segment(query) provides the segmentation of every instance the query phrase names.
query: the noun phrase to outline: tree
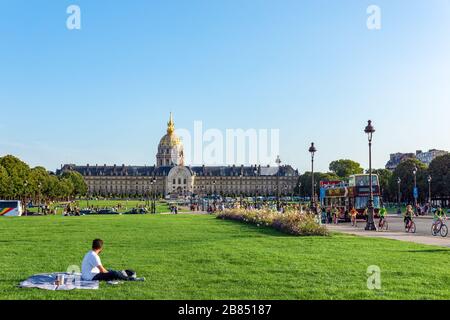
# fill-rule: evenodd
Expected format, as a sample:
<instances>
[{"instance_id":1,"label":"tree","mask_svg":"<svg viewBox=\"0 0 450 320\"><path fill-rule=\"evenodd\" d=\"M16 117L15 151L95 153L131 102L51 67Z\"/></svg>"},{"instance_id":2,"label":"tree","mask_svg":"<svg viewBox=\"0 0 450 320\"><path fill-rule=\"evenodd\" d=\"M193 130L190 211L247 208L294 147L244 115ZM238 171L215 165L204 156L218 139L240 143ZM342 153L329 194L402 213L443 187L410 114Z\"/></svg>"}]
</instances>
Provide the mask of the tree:
<instances>
[{"instance_id":1,"label":"tree","mask_svg":"<svg viewBox=\"0 0 450 320\"><path fill-rule=\"evenodd\" d=\"M26 192L25 187L27 179L30 169L28 165L19 159L11 155L8 155L0 158L0 165L5 169L7 173L9 178L8 197L11 198L24 199Z\"/></svg>"},{"instance_id":2,"label":"tree","mask_svg":"<svg viewBox=\"0 0 450 320\"><path fill-rule=\"evenodd\" d=\"M300 175L299 180L299 184L301 184L300 192L301 196L306 197L304 196L310 197L311 195L311 185L312 181L311 172L305 172L304 174ZM317 196L319 196L320 188L320 181L337 181L341 179L334 173L327 173L315 172L314 174L314 178L316 186L316 190L315 191Z\"/></svg>"},{"instance_id":3,"label":"tree","mask_svg":"<svg viewBox=\"0 0 450 320\"><path fill-rule=\"evenodd\" d=\"M428 172L432 179L431 188L432 194L432 198L437 197L441 198L450 196L450 153L442 156L435 158L430 164Z\"/></svg>"},{"instance_id":4,"label":"tree","mask_svg":"<svg viewBox=\"0 0 450 320\"><path fill-rule=\"evenodd\" d=\"M359 163L352 160L344 159L340 159L342 160L337 160L330 163L329 168L329 169L339 177L344 179L349 177L351 175L356 174L360 174L364 172L363 168L361 167Z\"/></svg>"},{"instance_id":5,"label":"tree","mask_svg":"<svg viewBox=\"0 0 450 320\"><path fill-rule=\"evenodd\" d=\"M43 199L48 198L49 182L49 174L45 168L41 167L36 167L31 169L28 176L26 192L25 197L31 196L35 198L39 198L39 200Z\"/></svg>"},{"instance_id":6,"label":"tree","mask_svg":"<svg viewBox=\"0 0 450 320\"><path fill-rule=\"evenodd\" d=\"M67 179L72 183L73 189L71 195L72 196L85 196L88 190L88 187L83 177L80 173L73 171L67 171L63 173L62 177L63 179Z\"/></svg>"},{"instance_id":7,"label":"tree","mask_svg":"<svg viewBox=\"0 0 450 320\"><path fill-rule=\"evenodd\" d=\"M371 173L378 175L379 179L379 182L383 198L384 199L386 200L391 199L396 199L396 189L391 190L390 185L390 181L393 173L389 170L385 169L374 169ZM369 170L367 170L367 173L369 173Z\"/></svg>"},{"instance_id":8,"label":"tree","mask_svg":"<svg viewBox=\"0 0 450 320\"><path fill-rule=\"evenodd\" d=\"M65 198L68 200L74 193L75 188L72 182L69 178L61 178L57 180L59 181L58 182L57 186L58 190L58 198L60 199Z\"/></svg>"},{"instance_id":9,"label":"tree","mask_svg":"<svg viewBox=\"0 0 450 320\"><path fill-rule=\"evenodd\" d=\"M427 183L426 179L427 175L427 166L420 161L416 159L408 159L398 165L391 176L389 185L391 191L397 190L397 179L400 178L401 180L401 188L402 200L412 203L414 202L413 192L414 182L413 167L417 167L418 171L416 176L417 178L417 184L419 191L419 201L426 201L427 197Z\"/></svg>"},{"instance_id":10,"label":"tree","mask_svg":"<svg viewBox=\"0 0 450 320\"><path fill-rule=\"evenodd\" d=\"M9 198L10 195L8 194L9 184L9 176L7 171L4 167L0 165L0 199L3 198L3 199L8 198Z\"/></svg>"}]
</instances>

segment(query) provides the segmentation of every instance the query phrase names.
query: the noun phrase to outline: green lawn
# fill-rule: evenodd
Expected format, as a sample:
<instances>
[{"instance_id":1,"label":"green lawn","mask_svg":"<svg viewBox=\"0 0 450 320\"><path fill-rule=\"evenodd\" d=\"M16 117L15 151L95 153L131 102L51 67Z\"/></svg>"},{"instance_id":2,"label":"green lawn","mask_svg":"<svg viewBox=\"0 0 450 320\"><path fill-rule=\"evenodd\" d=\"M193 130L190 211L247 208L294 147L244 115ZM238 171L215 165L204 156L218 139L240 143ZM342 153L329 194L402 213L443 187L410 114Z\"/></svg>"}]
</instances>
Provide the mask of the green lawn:
<instances>
[{"instance_id":1,"label":"green lawn","mask_svg":"<svg viewBox=\"0 0 450 320\"><path fill-rule=\"evenodd\" d=\"M141 215L136 216L32 217L0 218L0 299L445 299L450 299L450 250L444 248L419 245L391 240L363 238L344 235L334 235L330 237L294 237L285 235L272 230L218 219L208 215ZM18 289L17 284L31 274L55 271L64 271L70 265L79 265L84 254L90 248L91 240L97 237L104 239L106 245L102 258L104 265L111 268L133 268L148 281L141 283L125 283L118 286L102 284L99 291L52 292L34 289ZM366 270L369 265L377 265L382 269L382 291L368 291Z\"/></svg>"}]
</instances>

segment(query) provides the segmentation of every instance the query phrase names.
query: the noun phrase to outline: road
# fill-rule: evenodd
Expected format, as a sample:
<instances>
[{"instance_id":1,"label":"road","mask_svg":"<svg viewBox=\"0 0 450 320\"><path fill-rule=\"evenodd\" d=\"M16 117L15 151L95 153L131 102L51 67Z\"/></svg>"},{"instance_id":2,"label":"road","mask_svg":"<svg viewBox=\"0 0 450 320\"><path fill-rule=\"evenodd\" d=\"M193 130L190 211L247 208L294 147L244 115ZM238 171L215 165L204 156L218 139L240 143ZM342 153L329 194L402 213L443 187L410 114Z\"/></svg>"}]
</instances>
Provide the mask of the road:
<instances>
[{"instance_id":1,"label":"road","mask_svg":"<svg viewBox=\"0 0 450 320\"><path fill-rule=\"evenodd\" d=\"M416 234L406 233L404 227L403 218L396 215L388 215L389 230L380 232L372 231L364 231L365 221L358 221L358 224L356 228L351 226L350 223L341 223L338 225L327 225L329 230L362 236L385 238L431 245L435 245L447 247L450 247L450 235L445 238L438 236L432 236L431 231L432 217L416 217L414 220L416 224ZM376 219L376 223L378 223L378 219Z\"/></svg>"}]
</instances>

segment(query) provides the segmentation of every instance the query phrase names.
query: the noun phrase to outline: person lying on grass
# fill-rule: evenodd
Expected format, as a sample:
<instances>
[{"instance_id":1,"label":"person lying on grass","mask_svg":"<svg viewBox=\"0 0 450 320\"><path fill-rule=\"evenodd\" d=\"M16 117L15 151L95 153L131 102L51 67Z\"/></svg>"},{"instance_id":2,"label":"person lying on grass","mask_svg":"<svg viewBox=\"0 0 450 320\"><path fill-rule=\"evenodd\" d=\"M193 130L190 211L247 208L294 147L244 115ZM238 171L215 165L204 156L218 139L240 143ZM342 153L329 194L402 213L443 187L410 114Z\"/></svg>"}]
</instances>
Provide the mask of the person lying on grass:
<instances>
[{"instance_id":1,"label":"person lying on grass","mask_svg":"<svg viewBox=\"0 0 450 320\"><path fill-rule=\"evenodd\" d=\"M103 240L99 239L94 239L92 245L92 250L87 253L84 258L82 264L82 279L88 281L94 280L95 281L112 281L116 280L131 281L144 281L144 278L136 278L136 273L131 270L118 271L112 270L108 270L102 265L101 260L99 256L103 249Z\"/></svg>"}]
</instances>

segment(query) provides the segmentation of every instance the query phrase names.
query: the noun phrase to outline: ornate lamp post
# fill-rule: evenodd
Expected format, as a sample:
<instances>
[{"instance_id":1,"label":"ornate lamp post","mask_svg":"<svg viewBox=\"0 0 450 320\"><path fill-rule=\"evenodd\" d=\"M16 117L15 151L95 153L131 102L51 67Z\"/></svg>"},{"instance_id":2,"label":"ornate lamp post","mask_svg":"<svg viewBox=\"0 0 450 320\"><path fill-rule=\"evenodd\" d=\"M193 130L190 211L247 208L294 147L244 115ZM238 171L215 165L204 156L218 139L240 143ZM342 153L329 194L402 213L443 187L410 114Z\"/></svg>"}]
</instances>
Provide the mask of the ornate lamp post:
<instances>
[{"instance_id":1,"label":"ornate lamp post","mask_svg":"<svg viewBox=\"0 0 450 320\"><path fill-rule=\"evenodd\" d=\"M24 185L24 203L22 204L25 212L25 215L28 215L28 207L27 198L28 192L27 194L28 187L27 189L28 185L28 180L25 180Z\"/></svg>"},{"instance_id":2,"label":"ornate lamp post","mask_svg":"<svg viewBox=\"0 0 450 320\"><path fill-rule=\"evenodd\" d=\"M299 205L300 207L302 203L301 198L301 190L302 184L300 181L298 185L299 187L298 191L299 199Z\"/></svg>"},{"instance_id":3,"label":"ornate lamp post","mask_svg":"<svg viewBox=\"0 0 450 320\"><path fill-rule=\"evenodd\" d=\"M38 187L38 213L42 212L41 211L41 189L42 185L41 182L39 182Z\"/></svg>"},{"instance_id":4,"label":"ornate lamp post","mask_svg":"<svg viewBox=\"0 0 450 320\"><path fill-rule=\"evenodd\" d=\"M428 199L429 199L428 201L429 205L428 205L431 211L431 204L432 200L431 193L431 185L432 179L431 175L429 175L427 180L428 182Z\"/></svg>"},{"instance_id":5,"label":"ornate lamp post","mask_svg":"<svg viewBox=\"0 0 450 320\"><path fill-rule=\"evenodd\" d=\"M415 165L413 169L414 183L414 188L413 192L414 202L414 210L416 213L417 205L417 172L418 170L416 166Z\"/></svg>"},{"instance_id":6,"label":"ornate lamp post","mask_svg":"<svg viewBox=\"0 0 450 320\"><path fill-rule=\"evenodd\" d=\"M152 195L153 189L153 181L154 180L150 181L150 190L147 190L146 195L146 205L151 207L152 205L151 199L150 196ZM152 208L149 209L152 210Z\"/></svg>"},{"instance_id":7,"label":"ornate lamp post","mask_svg":"<svg viewBox=\"0 0 450 320\"><path fill-rule=\"evenodd\" d=\"M280 170L281 160L279 155L278 155L276 160L277 166L278 164L277 179L277 210L281 209L280 208L280 188L279 184L280 176Z\"/></svg>"},{"instance_id":8,"label":"ornate lamp post","mask_svg":"<svg viewBox=\"0 0 450 320\"><path fill-rule=\"evenodd\" d=\"M242 202L243 204L242 200L243 194L242 185L243 175L241 172L240 177L240 192L239 190L240 196L240 206L242 209Z\"/></svg>"},{"instance_id":9,"label":"ornate lamp post","mask_svg":"<svg viewBox=\"0 0 450 320\"><path fill-rule=\"evenodd\" d=\"M398 208L400 211L401 203L401 179L399 176L397 180L398 188Z\"/></svg>"},{"instance_id":10,"label":"ornate lamp post","mask_svg":"<svg viewBox=\"0 0 450 320\"><path fill-rule=\"evenodd\" d=\"M372 144L372 138L374 131L375 133L375 129L372 125L372 121L368 119L368 124L365 128L364 132L368 135L369 147L369 191L368 210L368 214L367 223L365 229L366 230L376 230L376 228L374 222L374 213L373 196L373 192L372 169L372 149L371 151Z\"/></svg>"},{"instance_id":11,"label":"ornate lamp post","mask_svg":"<svg viewBox=\"0 0 450 320\"><path fill-rule=\"evenodd\" d=\"M216 203L216 182L214 179L213 184L213 205L217 204Z\"/></svg>"},{"instance_id":12,"label":"ornate lamp post","mask_svg":"<svg viewBox=\"0 0 450 320\"><path fill-rule=\"evenodd\" d=\"M315 206L316 199L315 198L315 191L314 172L314 156L317 151L317 150L314 145L314 143L311 143L311 145L308 151L311 153L311 180L312 178L311 185L311 190L312 188L311 195L311 208L312 210Z\"/></svg>"},{"instance_id":13,"label":"ornate lamp post","mask_svg":"<svg viewBox=\"0 0 450 320\"><path fill-rule=\"evenodd\" d=\"M152 214L156 214L156 178L153 178L152 183L151 181L152 188L152 192L151 197L152 201L151 206L151 212Z\"/></svg>"}]
</instances>

